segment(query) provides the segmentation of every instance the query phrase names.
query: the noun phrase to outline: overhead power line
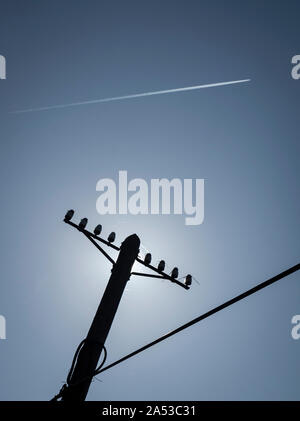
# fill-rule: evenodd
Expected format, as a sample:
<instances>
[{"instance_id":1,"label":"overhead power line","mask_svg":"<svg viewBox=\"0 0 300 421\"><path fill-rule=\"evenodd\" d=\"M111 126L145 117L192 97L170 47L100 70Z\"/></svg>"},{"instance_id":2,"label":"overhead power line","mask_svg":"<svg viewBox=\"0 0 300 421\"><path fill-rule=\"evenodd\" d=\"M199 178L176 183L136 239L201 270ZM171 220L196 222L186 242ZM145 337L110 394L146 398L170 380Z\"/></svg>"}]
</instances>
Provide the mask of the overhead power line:
<instances>
[{"instance_id":1,"label":"overhead power line","mask_svg":"<svg viewBox=\"0 0 300 421\"><path fill-rule=\"evenodd\" d=\"M111 368L195 324L272 284L300 269L300 263L267 280L183 325L116 361L104 367L107 354L105 346L105 342L109 332L127 282L132 275L147 276L155 278L166 279L188 290L192 282L192 276L188 273L183 284L178 277L178 268L174 267L170 274L165 273L165 261L161 259L157 267L151 266L152 254L147 252L143 260L138 257L140 244L140 240L136 234L127 237L119 247L111 243L115 241L116 236L115 232L111 232L105 241L100 235L103 226L97 225L92 233L86 229L88 218L82 218L78 225L70 221L74 215L74 210L68 210L63 221L75 228L91 241L94 246L112 263L112 271L106 288L86 338L80 344L75 353L71 367L66 382L53 400L60 400L71 402L79 402L85 400L93 377ZM135 261L150 269L154 273L143 273L131 271ZM103 244L114 249L119 253L116 261L106 252L100 244ZM103 350L104 358L99 367L97 363Z\"/></svg>"},{"instance_id":2,"label":"overhead power line","mask_svg":"<svg viewBox=\"0 0 300 421\"><path fill-rule=\"evenodd\" d=\"M299 270L300 268L300 262L294 266L261 283L239 295L203 314L186 323L164 335L142 347L130 353L118 360L110 364L98 371L98 375L99 374L121 363L155 345L184 330L193 325L203 320L232 305L237 302L242 300L276 282Z\"/></svg>"}]
</instances>

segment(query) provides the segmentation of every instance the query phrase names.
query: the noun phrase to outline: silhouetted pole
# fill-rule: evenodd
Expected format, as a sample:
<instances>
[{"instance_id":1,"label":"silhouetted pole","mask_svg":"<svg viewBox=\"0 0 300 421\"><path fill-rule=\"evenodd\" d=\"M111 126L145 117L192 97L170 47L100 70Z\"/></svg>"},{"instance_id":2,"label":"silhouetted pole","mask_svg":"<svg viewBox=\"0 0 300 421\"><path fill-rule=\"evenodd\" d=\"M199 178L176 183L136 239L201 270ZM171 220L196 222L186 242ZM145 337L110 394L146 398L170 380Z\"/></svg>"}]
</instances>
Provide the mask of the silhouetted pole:
<instances>
[{"instance_id":1,"label":"silhouetted pole","mask_svg":"<svg viewBox=\"0 0 300 421\"><path fill-rule=\"evenodd\" d=\"M139 238L135 233L125 239L121 246L117 261L113 267L111 275L108 283L93 321L87 336L78 356L70 381L70 385L64 392L62 396L62 400L76 402L84 401L87 395L93 374L96 370L99 358L109 332L126 284L130 277L131 270L135 260L138 257L140 242Z\"/></svg>"}]
</instances>

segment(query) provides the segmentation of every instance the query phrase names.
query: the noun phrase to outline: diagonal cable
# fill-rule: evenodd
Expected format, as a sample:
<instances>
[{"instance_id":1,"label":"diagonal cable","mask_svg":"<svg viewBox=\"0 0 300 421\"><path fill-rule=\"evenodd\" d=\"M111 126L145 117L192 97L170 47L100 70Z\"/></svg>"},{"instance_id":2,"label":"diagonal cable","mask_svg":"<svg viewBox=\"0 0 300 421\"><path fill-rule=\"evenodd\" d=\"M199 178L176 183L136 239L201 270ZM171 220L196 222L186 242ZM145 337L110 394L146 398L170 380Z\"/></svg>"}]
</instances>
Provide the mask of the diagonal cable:
<instances>
[{"instance_id":1,"label":"diagonal cable","mask_svg":"<svg viewBox=\"0 0 300 421\"><path fill-rule=\"evenodd\" d=\"M149 348L163 341L187 328L205 319L230 306L237 302L242 300L286 277L300 269L300 263L297 264L267 280L261 283L239 295L231 299L207 312L199 316L187 323L182 325L176 329L171 331L157 339L130 353L118 360L102 368L99 373L103 372L119 364Z\"/></svg>"}]
</instances>

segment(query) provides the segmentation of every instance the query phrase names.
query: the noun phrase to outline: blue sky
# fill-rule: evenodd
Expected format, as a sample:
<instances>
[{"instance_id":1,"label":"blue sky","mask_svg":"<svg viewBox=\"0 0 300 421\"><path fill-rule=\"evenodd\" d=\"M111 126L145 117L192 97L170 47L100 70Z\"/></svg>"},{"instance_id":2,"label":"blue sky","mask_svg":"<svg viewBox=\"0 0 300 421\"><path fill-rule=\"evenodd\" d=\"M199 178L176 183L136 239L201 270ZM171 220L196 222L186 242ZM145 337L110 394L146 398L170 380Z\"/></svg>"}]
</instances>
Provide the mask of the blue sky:
<instances>
[{"instance_id":1,"label":"blue sky","mask_svg":"<svg viewBox=\"0 0 300 421\"><path fill-rule=\"evenodd\" d=\"M101 222L105 234L116 230L116 244L135 231L156 260L163 258L170 267L178 266L181 274L192 273L200 282L187 291L159 279L139 278L129 281L107 343L109 363L299 261L299 104L300 82L291 78L291 57L300 53L298 27L299 3L295 1L83 1L12 1L1 1L0 22L0 53L7 59L7 80L0 80L1 174L2 203L0 312L7 320L7 340L0 340L0 400L47 400L57 393L65 379L76 347L86 334L109 277L110 265L85 239L62 222L66 209L76 209L75 221L88 216L90 229ZM291 318L300 312L300 278L297 273L101 375L92 385L88 398L94 400L222 400L244 399L299 400L299 342L291 338ZM98 215L96 209L96 183L101 178L117 179L119 170L128 170L128 178L205 178L205 219L200 226L186 226L181 215ZM251 83L107 103L22 114L10 113L17 110L246 78L251 78Z\"/></svg>"}]
</instances>

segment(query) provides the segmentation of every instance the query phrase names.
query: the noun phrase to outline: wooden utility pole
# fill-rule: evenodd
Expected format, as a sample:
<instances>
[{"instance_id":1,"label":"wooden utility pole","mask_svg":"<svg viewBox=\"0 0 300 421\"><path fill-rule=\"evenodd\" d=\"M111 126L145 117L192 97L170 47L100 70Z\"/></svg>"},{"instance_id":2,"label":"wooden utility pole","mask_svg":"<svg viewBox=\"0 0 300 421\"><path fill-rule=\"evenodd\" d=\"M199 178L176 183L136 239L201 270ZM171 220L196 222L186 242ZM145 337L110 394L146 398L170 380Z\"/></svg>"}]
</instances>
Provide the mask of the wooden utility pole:
<instances>
[{"instance_id":1,"label":"wooden utility pole","mask_svg":"<svg viewBox=\"0 0 300 421\"><path fill-rule=\"evenodd\" d=\"M184 283L178 280L178 271L177 267L173 268L171 275L164 272L165 264L163 260L160 261L157 268L151 265L151 254L147 253L143 260L139 256L140 239L135 233L124 240L120 247L113 244L116 236L115 232L111 232L106 241L100 237L102 229L102 225L98 224L95 228L93 233L86 229L88 218L82 218L78 224L71 221L74 215L74 210L70 209L66 214L64 218L64 222L81 232L113 265L110 278L95 316L87 336L80 344L77 349L66 382L63 386L58 394L53 397L52 401L62 400L75 403L84 401L87 395L93 376L99 374L101 369L105 362L107 353L106 354L105 342L108 335L116 313L127 282L132 275L143 276L161 279L166 279L178 285L187 290L190 288L192 278L191 274L187 275ZM150 273L130 272L135 261L149 269L154 273ZM116 262L102 247L101 243L119 252L119 254ZM103 350L104 356L101 366L96 367Z\"/></svg>"},{"instance_id":2,"label":"wooden utility pole","mask_svg":"<svg viewBox=\"0 0 300 421\"><path fill-rule=\"evenodd\" d=\"M139 253L140 239L135 233L125 239L121 246L117 261L113 266L111 275L91 326L85 341L79 353L68 385L62 393L62 401L79 402L84 401L86 397L102 351L116 313L127 282L129 280L133 264Z\"/></svg>"}]
</instances>

